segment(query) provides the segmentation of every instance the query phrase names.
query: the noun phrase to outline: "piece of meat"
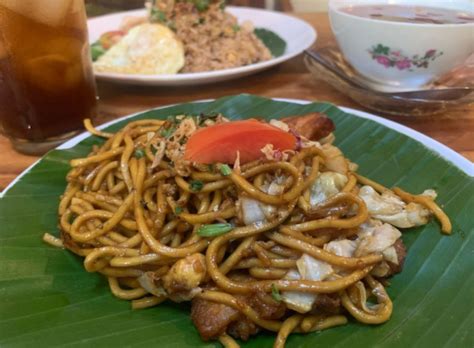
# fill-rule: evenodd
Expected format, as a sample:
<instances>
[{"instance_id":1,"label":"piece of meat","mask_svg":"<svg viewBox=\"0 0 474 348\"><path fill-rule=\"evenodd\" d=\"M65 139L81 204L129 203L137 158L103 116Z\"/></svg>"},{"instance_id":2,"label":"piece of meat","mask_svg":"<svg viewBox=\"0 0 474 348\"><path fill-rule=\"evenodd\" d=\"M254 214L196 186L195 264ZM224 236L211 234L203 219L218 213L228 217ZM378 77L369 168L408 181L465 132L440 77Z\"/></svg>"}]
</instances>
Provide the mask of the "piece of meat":
<instances>
[{"instance_id":1,"label":"piece of meat","mask_svg":"<svg viewBox=\"0 0 474 348\"><path fill-rule=\"evenodd\" d=\"M225 305L201 299L196 298L192 300L191 317L203 340L217 339L221 335L226 332L239 339L246 340L252 335L256 334L260 328L238 311ZM270 296L264 293L257 293L248 295L237 295L236 297L240 302L244 302L256 311L262 319L274 320L282 318L285 314L286 310L284 303L274 301Z\"/></svg>"},{"instance_id":2,"label":"piece of meat","mask_svg":"<svg viewBox=\"0 0 474 348\"><path fill-rule=\"evenodd\" d=\"M336 314L340 313L341 305L341 303L340 298L338 294L318 294L318 295L315 302L313 306L313 310L330 314Z\"/></svg>"},{"instance_id":3,"label":"piece of meat","mask_svg":"<svg viewBox=\"0 0 474 348\"><path fill-rule=\"evenodd\" d=\"M246 341L253 335L257 334L259 331L259 327L245 316L244 315L240 315L239 319L233 322L228 326L227 333L231 335L232 337Z\"/></svg>"},{"instance_id":4,"label":"piece of meat","mask_svg":"<svg viewBox=\"0 0 474 348\"><path fill-rule=\"evenodd\" d=\"M258 292L253 294L244 296L236 296L240 301L244 302L257 312L260 318L270 320L276 320L281 318L285 315L286 307L284 303L275 301L270 295L262 292ZM259 327L246 317L245 315L241 314L239 318L229 325L227 332L235 338L245 341L252 335L254 335L259 332Z\"/></svg>"},{"instance_id":5,"label":"piece of meat","mask_svg":"<svg viewBox=\"0 0 474 348\"><path fill-rule=\"evenodd\" d=\"M300 135L310 140L317 141L329 135L335 128L333 121L326 116L322 114L318 113L311 113L306 115L300 116L294 116L283 118L281 121L285 122L289 126L291 130Z\"/></svg>"},{"instance_id":6,"label":"piece of meat","mask_svg":"<svg viewBox=\"0 0 474 348\"><path fill-rule=\"evenodd\" d=\"M212 339L216 339L226 331L229 324L238 319L242 315L236 310L223 304L196 298L192 300L191 314L191 318L201 337L205 341Z\"/></svg>"},{"instance_id":7,"label":"piece of meat","mask_svg":"<svg viewBox=\"0 0 474 348\"><path fill-rule=\"evenodd\" d=\"M404 244L402 239L400 238L392 245L395 249L397 255L398 261L398 265L394 263L390 262L387 262L389 266L391 271L389 275L390 276L394 274L398 273L402 271L407 252Z\"/></svg>"},{"instance_id":8,"label":"piece of meat","mask_svg":"<svg viewBox=\"0 0 474 348\"><path fill-rule=\"evenodd\" d=\"M390 247L394 249L398 263L398 264L390 261L387 259L384 260L374 268L371 272L372 275L378 278L383 282L387 282L389 278L393 276L393 275L402 271L407 252L403 240L400 238L394 242L394 244Z\"/></svg>"},{"instance_id":9,"label":"piece of meat","mask_svg":"<svg viewBox=\"0 0 474 348\"><path fill-rule=\"evenodd\" d=\"M241 298L244 301L258 313L261 318L271 320L275 320L279 319L284 316L286 311L286 307L284 303L275 301L271 296L262 292L258 292L251 295Z\"/></svg>"}]
</instances>

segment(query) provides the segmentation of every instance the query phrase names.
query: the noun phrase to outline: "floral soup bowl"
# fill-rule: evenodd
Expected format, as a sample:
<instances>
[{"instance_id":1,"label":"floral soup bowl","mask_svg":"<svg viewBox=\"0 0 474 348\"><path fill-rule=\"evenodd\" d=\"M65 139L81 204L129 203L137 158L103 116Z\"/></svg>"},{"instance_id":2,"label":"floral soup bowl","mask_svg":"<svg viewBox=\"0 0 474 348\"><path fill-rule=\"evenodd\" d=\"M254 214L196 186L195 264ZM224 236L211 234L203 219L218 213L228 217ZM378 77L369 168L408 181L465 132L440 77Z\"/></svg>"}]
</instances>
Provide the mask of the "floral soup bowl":
<instances>
[{"instance_id":1,"label":"floral soup bowl","mask_svg":"<svg viewBox=\"0 0 474 348\"><path fill-rule=\"evenodd\" d=\"M376 83L391 86L396 90L409 90L418 89L425 84L463 63L474 51L474 23L456 24L439 24L398 22L362 17L340 11L348 6L393 4L424 6L459 10L472 15L472 5L469 0L377 0L331 0L329 10L331 26L344 57L360 74Z\"/></svg>"}]
</instances>

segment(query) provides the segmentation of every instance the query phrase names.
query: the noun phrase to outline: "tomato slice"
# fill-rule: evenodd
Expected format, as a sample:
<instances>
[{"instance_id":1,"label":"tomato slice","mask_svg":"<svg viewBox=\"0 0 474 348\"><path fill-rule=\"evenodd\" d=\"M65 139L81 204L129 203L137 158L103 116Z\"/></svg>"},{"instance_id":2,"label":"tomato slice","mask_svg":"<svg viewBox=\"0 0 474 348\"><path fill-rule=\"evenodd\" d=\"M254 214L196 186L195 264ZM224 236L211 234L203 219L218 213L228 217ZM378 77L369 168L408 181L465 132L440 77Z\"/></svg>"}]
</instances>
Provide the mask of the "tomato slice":
<instances>
[{"instance_id":1,"label":"tomato slice","mask_svg":"<svg viewBox=\"0 0 474 348\"><path fill-rule=\"evenodd\" d=\"M119 30L114 30L116 31L111 31L103 33L100 38L99 41L103 48L107 50L117 43L125 34L123 31Z\"/></svg>"},{"instance_id":2,"label":"tomato slice","mask_svg":"<svg viewBox=\"0 0 474 348\"><path fill-rule=\"evenodd\" d=\"M186 145L184 158L190 161L203 164L222 163L234 164L238 151L240 155L240 162L243 164L263 157L261 150L266 144L272 144L274 149L282 151L296 148L296 140L295 136L269 124L258 121L254 119L249 120L228 122L204 128L194 133L189 139Z\"/></svg>"}]
</instances>

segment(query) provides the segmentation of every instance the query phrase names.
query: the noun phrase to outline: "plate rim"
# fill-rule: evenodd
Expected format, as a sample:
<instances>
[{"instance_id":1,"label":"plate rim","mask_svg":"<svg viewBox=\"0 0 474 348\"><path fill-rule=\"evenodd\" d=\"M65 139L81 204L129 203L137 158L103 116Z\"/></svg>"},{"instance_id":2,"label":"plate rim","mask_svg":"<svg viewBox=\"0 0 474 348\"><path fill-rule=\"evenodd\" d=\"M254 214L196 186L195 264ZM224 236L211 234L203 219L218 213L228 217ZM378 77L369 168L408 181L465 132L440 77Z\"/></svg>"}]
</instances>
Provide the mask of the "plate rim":
<instances>
[{"instance_id":1,"label":"plate rim","mask_svg":"<svg viewBox=\"0 0 474 348\"><path fill-rule=\"evenodd\" d=\"M227 6L227 8L233 12L246 11L276 15L289 18L299 22L305 26L311 36L303 46L306 46L299 50L284 54L266 61L238 67L218 70L193 73L175 74L155 74L151 75L145 74L98 73L94 72L95 77L102 80L130 83L135 82L150 83L154 82L159 83L164 83L195 82L202 79L211 79L237 76L255 71L256 72L277 65L294 57L304 52L304 50L314 45L318 37L317 30L306 21L294 16L288 14L270 10L239 6ZM88 19L88 27L91 22L101 21L101 19L129 15L135 15L145 12L145 9L132 10L117 12Z\"/></svg>"},{"instance_id":2,"label":"plate rim","mask_svg":"<svg viewBox=\"0 0 474 348\"><path fill-rule=\"evenodd\" d=\"M371 120L399 133L403 134L418 142L441 157L472 178L474 178L474 164L470 161L449 147L432 138L417 131L401 124L370 113L353 108L335 105L338 108L356 117L367 119ZM135 113L120 117L105 123L96 128L100 130L115 124L142 114L147 112L171 107L185 103L174 103L153 108L142 110ZM84 131L55 148L51 150L66 150L76 145L91 135L88 131ZM8 184L0 194L0 199L25 175L33 169L46 155L46 153L20 173L13 181ZM284 98L267 98L276 101L280 101L304 105L312 103L315 101L302 99ZM202 99L190 101L186 103L204 103L214 101L218 99L211 98L209 99Z\"/></svg>"}]
</instances>

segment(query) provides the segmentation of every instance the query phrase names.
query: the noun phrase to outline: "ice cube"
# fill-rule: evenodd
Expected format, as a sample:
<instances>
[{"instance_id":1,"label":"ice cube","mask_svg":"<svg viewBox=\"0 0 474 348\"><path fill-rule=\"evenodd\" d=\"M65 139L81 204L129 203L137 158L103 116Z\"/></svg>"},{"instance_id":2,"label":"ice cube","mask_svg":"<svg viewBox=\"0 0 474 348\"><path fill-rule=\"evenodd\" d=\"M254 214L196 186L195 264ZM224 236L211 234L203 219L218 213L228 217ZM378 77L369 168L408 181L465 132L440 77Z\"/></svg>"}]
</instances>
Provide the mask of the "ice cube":
<instances>
[{"instance_id":1,"label":"ice cube","mask_svg":"<svg viewBox=\"0 0 474 348\"><path fill-rule=\"evenodd\" d=\"M77 86L80 82L82 74L81 60L72 61L67 57L55 54L53 54L32 59L27 64L27 74L31 83L40 89L51 94L62 94L64 91L72 89Z\"/></svg>"},{"instance_id":2,"label":"ice cube","mask_svg":"<svg viewBox=\"0 0 474 348\"><path fill-rule=\"evenodd\" d=\"M21 14L37 22L51 26L59 26L65 22L65 17L72 5L73 0L60 0L62 1L52 0L41 1L35 0L2 0L2 5L13 12Z\"/></svg>"},{"instance_id":3,"label":"ice cube","mask_svg":"<svg viewBox=\"0 0 474 348\"><path fill-rule=\"evenodd\" d=\"M66 57L66 59L71 61L80 59L81 53L86 44L77 38L73 36L65 36L60 37L55 37L54 39L43 42L44 52L50 54L57 54L61 56Z\"/></svg>"}]
</instances>

